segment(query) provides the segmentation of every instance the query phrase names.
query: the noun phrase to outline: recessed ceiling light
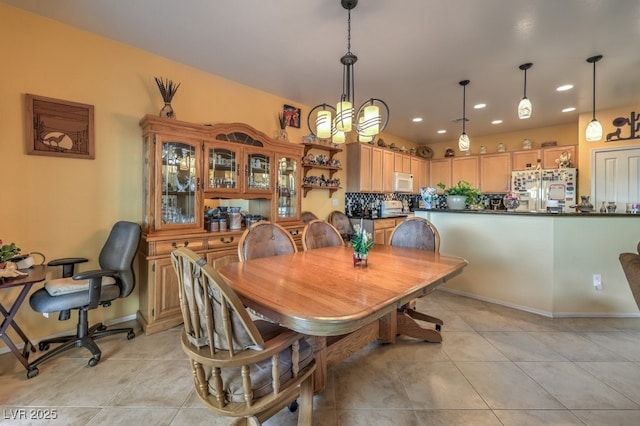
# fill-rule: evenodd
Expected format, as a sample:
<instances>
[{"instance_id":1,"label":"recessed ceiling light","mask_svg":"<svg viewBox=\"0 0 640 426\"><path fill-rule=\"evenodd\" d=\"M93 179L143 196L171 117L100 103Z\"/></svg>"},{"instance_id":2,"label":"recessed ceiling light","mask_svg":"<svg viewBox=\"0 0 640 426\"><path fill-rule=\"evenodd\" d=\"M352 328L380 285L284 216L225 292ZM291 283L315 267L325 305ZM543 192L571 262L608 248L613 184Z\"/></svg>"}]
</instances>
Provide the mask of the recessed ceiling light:
<instances>
[{"instance_id":1,"label":"recessed ceiling light","mask_svg":"<svg viewBox=\"0 0 640 426\"><path fill-rule=\"evenodd\" d=\"M574 107L567 107L569 108L565 108L561 111L564 112L572 112L576 110L576 108Z\"/></svg>"},{"instance_id":2,"label":"recessed ceiling light","mask_svg":"<svg viewBox=\"0 0 640 426\"><path fill-rule=\"evenodd\" d=\"M567 85L562 85L557 88L556 90L559 91L567 91L573 88L574 86L571 84L565 84Z\"/></svg>"},{"instance_id":3,"label":"recessed ceiling light","mask_svg":"<svg viewBox=\"0 0 640 426\"><path fill-rule=\"evenodd\" d=\"M447 132L446 130L438 130L437 133L439 134L443 134Z\"/></svg>"},{"instance_id":4,"label":"recessed ceiling light","mask_svg":"<svg viewBox=\"0 0 640 426\"><path fill-rule=\"evenodd\" d=\"M482 103L481 103L474 105L474 109L481 109L486 107L486 104Z\"/></svg>"},{"instance_id":5,"label":"recessed ceiling light","mask_svg":"<svg viewBox=\"0 0 640 426\"><path fill-rule=\"evenodd\" d=\"M414 122L422 122L423 120L424 119L420 117L416 117L411 120Z\"/></svg>"},{"instance_id":6,"label":"recessed ceiling light","mask_svg":"<svg viewBox=\"0 0 640 426\"><path fill-rule=\"evenodd\" d=\"M494 120L490 123L495 124L500 124L504 121L502 120L501 120L497 119L499 120Z\"/></svg>"}]
</instances>

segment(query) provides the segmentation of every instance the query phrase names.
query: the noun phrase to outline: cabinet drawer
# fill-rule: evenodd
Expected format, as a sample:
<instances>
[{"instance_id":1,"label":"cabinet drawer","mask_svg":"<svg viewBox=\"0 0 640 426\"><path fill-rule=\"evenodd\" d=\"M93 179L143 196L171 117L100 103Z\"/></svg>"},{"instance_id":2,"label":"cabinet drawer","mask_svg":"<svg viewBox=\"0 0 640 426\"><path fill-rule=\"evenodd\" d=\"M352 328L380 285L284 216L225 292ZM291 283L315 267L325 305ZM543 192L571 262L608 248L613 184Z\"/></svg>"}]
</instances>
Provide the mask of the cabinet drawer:
<instances>
[{"instance_id":1,"label":"cabinet drawer","mask_svg":"<svg viewBox=\"0 0 640 426\"><path fill-rule=\"evenodd\" d=\"M376 230L380 229L391 228L395 227L396 221L396 219L392 218L388 218L390 219L379 219L374 221L374 226Z\"/></svg>"},{"instance_id":2,"label":"cabinet drawer","mask_svg":"<svg viewBox=\"0 0 640 426\"><path fill-rule=\"evenodd\" d=\"M221 235L212 236L208 238L208 250L214 250L226 248L233 248L237 247L240 238L242 234L219 234Z\"/></svg>"},{"instance_id":3,"label":"cabinet drawer","mask_svg":"<svg viewBox=\"0 0 640 426\"><path fill-rule=\"evenodd\" d=\"M155 247L155 254L157 255L166 254L170 253L177 248L183 247L187 247L194 251L198 251L203 250L205 246L203 238L177 238L173 240L161 241L154 243Z\"/></svg>"}]
</instances>

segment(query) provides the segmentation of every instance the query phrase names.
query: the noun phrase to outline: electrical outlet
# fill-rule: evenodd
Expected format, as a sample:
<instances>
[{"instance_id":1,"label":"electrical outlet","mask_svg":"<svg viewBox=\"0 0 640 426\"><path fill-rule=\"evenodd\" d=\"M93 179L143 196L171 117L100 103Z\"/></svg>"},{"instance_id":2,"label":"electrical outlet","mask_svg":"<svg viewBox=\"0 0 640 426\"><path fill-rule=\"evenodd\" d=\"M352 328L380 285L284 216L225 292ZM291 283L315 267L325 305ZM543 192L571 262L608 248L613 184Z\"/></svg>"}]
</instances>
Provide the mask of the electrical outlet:
<instances>
[{"instance_id":1,"label":"electrical outlet","mask_svg":"<svg viewBox=\"0 0 640 426\"><path fill-rule=\"evenodd\" d=\"M339 200L337 199L332 199L332 204L334 207L338 206L339 202Z\"/></svg>"},{"instance_id":2,"label":"electrical outlet","mask_svg":"<svg viewBox=\"0 0 640 426\"><path fill-rule=\"evenodd\" d=\"M593 274L593 284L594 288L598 291L600 291L603 289L602 285L602 281L601 274Z\"/></svg>"}]
</instances>

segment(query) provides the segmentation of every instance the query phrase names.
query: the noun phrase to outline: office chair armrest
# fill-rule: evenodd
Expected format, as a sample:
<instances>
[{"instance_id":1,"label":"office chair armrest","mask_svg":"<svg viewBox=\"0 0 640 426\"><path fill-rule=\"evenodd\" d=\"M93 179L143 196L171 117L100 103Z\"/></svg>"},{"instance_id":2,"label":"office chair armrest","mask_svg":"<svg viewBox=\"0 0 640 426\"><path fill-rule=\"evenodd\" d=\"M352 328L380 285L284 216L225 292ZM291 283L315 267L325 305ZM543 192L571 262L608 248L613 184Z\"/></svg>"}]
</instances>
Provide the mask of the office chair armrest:
<instances>
[{"instance_id":1,"label":"office chair armrest","mask_svg":"<svg viewBox=\"0 0 640 426\"><path fill-rule=\"evenodd\" d=\"M112 276L115 278L118 271L114 270L93 270L91 271L85 271L79 274L73 276L73 280L83 280L87 279L90 281L89 286L89 303L88 308L91 309L96 308L99 304L101 297L102 277L108 276Z\"/></svg>"},{"instance_id":2,"label":"office chair armrest","mask_svg":"<svg viewBox=\"0 0 640 426\"><path fill-rule=\"evenodd\" d=\"M63 266L62 276L66 278L72 276L74 273L74 268L75 264L81 263L88 262L88 258L61 258L59 259L55 259L51 261L46 265L51 266Z\"/></svg>"}]
</instances>

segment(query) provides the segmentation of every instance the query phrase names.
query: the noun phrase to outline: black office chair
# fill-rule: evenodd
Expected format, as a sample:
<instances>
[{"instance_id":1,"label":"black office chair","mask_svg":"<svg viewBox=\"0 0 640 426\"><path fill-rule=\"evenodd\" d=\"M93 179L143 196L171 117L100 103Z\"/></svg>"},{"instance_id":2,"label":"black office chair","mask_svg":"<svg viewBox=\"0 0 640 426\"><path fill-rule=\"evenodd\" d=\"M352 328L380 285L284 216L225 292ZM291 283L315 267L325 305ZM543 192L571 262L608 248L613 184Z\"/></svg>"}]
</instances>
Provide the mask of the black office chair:
<instances>
[{"instance_id":1,"label":"black office chair","mask_svg":"<svg viewBox=\"0 0 640 426\"><path fill-rule=\"evenodd\" d=\"M94 340L118 333L126 333L128 339L135 338L133 328L109 329L101 323L88 327L88 311L100 306L108 307L114 299L127 297L135 287L135 278L132 265L139 244L141 232L140 226L136 223L120 221L114 225L100 253L99 262L101 269L74 274L74 264L88 262L87 258L68 258L53 260L47 266L63 266L63 278L48 281L43 288L33 293L30 299L30 305L35 311L45 313L60 312L58 320L68 320L72 309L78 309L79 315L76 334L48 339L39 342L39 350L44 351L49 349L50 344L62 344L29 364L27 378L38 376L38 365L69 349L76 347L85 347L92 353L92 357L88 362L88 366L93 367L99 362L102 353Z\"/></svg>"}]
</instances>

